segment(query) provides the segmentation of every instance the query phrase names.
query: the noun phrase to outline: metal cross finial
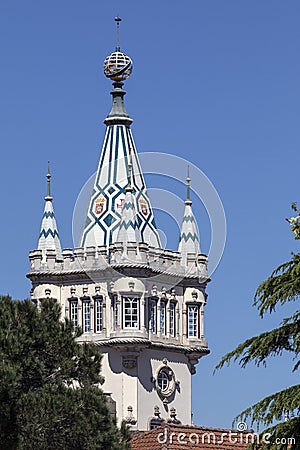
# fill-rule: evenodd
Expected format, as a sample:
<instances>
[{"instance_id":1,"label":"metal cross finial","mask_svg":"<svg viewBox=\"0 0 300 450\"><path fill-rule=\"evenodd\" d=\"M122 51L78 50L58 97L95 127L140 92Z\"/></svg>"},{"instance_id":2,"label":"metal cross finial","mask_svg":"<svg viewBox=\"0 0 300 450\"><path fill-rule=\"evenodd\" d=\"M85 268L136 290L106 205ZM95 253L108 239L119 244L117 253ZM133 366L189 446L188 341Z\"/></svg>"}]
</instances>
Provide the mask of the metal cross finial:
<instances>
[{"instance_id":1,"label":"metal cross finial","mask_svg":"<svg viewBox=\"0 0 300 450\"><path fill-rule=\"evenodd\" d=\"M116 51L119 52L120 50L120 22L123 20L118 16L114 19L116 23Z\"/></svg>"},{"instance_id":2,"label":"metal cross finial","mask_svg":"<svg viewBox=\"0 0 300 450\"><path fill-rule=\"evenodd\" d=\"M47 196L50 197L51 197L51 180L50 165L50 161L48 161L48 165L47 182Z\"/></svg>"}]
</instances>

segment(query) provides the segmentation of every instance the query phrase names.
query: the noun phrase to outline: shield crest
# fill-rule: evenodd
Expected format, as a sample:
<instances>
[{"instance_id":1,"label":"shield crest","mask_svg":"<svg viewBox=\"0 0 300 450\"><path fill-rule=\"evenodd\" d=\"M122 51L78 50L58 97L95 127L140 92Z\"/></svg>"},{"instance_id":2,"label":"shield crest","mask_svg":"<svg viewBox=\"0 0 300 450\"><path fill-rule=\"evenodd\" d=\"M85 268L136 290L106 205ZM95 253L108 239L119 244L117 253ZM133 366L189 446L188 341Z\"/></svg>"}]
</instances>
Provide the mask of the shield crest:
<instances>
[{"instance_id":1,"label":"shield crest","mask_svg":"<svg viewBox=\"0 0 300 450\"><path fill-rule=\"evenodd\" d=\"M148 205L146 201L142 199L139 201L140 207L140 209L143 215L146 216L149 214Z\"/></svg>"},{"instance_id":2,"label":"shield crest","mask_svg":"<svg viewBox=\"0 0 300 450\"><path fill-rule=\"evenodd\" d=\"M106 201L104 197L99 197L101 198L96 199L95 204L95 214L98 215L102 214L102 213L104 209L105 203Z\"/></svg>"}]
</instances>

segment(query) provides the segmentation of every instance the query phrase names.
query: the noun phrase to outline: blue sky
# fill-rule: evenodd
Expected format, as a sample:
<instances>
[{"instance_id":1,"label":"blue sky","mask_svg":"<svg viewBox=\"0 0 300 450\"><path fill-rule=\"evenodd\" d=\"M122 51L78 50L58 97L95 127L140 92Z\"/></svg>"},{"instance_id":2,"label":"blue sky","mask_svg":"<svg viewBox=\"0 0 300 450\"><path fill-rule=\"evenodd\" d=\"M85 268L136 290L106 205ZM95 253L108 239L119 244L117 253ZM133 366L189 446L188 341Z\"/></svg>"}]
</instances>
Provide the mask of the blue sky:
<instances>
[{"instance_id":1,"label":"blue sky","mask_svg":"<svg viewBox=\"0 0 300 450\"><path fill-rule=\"evenodd\" d=\"M243 370L235 365L212 376L213 369L223 354L248 337L274 326L294 309L289 306L262 321L251 304L256 287L280 263L290 258L290 252L299 250L284 219L291 214L290 203L299 200L300 38L300 3L295 1L259 0L246 1L230 0L149 2L131 1L102 2L94 0L6 1L0 3L0 29L1 63L0 80L1 162L0 189L2 254L0 291L16 298L26 298L31 287L25 276L28 270L28 251L36 247L46 189L45 176L48 158L52 162L54 206L64 248L72 247L72 215L75 202L82 186L96 169L104 132L103 120L110 109L110 83L102 74L102 61L115 47L114 17L118 14L122 17L121 46L134 60L134 72L126 84L126 108L135 121L132 126L138 150L170 153L187 159L204 171L218 191L225 209L228 227L227 243L222 260L208 288L209 297L206 312L206 335L212 354L200 361L193 381L194 419L197 424L230 428L232 418L244 408L267 395L297 382L297 374L290 374L291 359L287 357L270 361L266 368L249 367ZM198 221L204 250L208 251L210 235L205 211L195 203L195 215ZM177 235L168 236L168 247L176 248ZM166 219L161 215L159 225L163 228Z\"/></svg>"}]
</instances>

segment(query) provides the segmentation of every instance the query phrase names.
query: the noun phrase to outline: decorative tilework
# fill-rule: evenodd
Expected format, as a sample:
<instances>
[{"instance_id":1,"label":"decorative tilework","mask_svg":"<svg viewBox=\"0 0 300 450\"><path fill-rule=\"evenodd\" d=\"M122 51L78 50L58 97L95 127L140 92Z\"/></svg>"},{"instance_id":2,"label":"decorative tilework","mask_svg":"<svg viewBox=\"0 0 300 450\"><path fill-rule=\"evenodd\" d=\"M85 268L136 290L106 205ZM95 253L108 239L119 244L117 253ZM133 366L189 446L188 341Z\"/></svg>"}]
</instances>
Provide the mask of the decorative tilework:
<instances>
[{"instance_id":1,"label":"decorative tilework","mask_svg":"<svg viewBox=\"0 0 300 450\"><path fill-rule=\"evenodd\" d=\"M45 205L44 212L42 220L41 229L38 242L38 249L42 251L44 259L45 258L47 250L55 250L57 259L61 259L62 257L61 246L57 226L52 203L52 197L49 196L45 198Z\"/></svg>"},{"instance_id":2,"label":"decorative tilework","mask_svg":"<svg viewBox=\"0 0 300 450\"><path fill-rule=\"evenodd\" d=\"M128 181L128 165L130 149L131 149L133 171L132 172L132 183L133 191L131 194L136 214L135 222L140 234L140 240L158 248L161 247L159 236L156 228L152 208L146 190L146 186L140 166L131 130L128 126L121 124L115 124L107 127L92 195L89 204L86 223L85 224L80 243L82 247L107 245L117 241L123 207L125 200L125 191Z\"/></svg>"},{"instance_id":3,"label":"decorative tilework","mask_svg":"<svg viewBox=\"0 0 300 450\"><path fill-rule=\"evenodd\" d=\"M199 254L200 252L199 236L198 233L197 225L194 218L191 205L191 202L186 202L182 224L178 250L181 254L182 265L186 265L187 261L187 254L192 253Z\"/></svg>"}]
</instances>

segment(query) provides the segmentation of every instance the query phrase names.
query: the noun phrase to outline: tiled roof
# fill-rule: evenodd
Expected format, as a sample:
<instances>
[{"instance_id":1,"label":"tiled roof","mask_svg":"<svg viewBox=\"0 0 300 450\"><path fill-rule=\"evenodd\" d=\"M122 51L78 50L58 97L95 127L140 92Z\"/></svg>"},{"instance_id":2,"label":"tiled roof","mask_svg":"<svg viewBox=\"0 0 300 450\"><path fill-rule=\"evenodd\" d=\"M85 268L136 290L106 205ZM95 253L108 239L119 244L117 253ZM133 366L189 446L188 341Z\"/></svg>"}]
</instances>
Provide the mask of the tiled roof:
<instances>
[{"instance_id":1,"label":"tiled roof","mask_svg":"<svg viewBox=\"0 0 300 450\"><path fill-rule=\"evenodd\" d=\"M187 426L171 424L166 424L153 430L145 431L134 431L131 442L132 450L182 450L186 449L203 450L208 449L231 450L246 450L248 445L252 442L253 438L255 443L258 436L249 431L243 431L193 426Z\"/></svg>"}]
</instances>

